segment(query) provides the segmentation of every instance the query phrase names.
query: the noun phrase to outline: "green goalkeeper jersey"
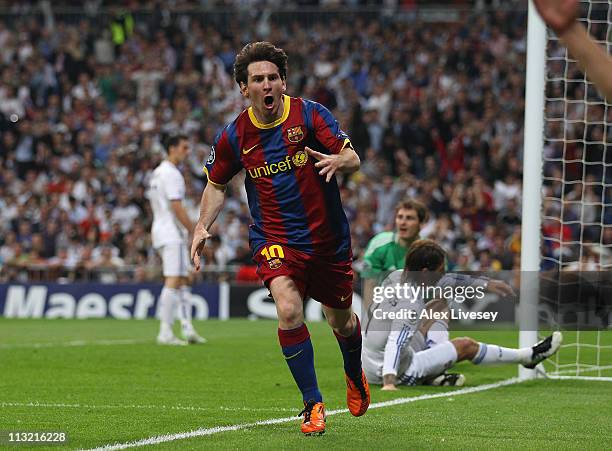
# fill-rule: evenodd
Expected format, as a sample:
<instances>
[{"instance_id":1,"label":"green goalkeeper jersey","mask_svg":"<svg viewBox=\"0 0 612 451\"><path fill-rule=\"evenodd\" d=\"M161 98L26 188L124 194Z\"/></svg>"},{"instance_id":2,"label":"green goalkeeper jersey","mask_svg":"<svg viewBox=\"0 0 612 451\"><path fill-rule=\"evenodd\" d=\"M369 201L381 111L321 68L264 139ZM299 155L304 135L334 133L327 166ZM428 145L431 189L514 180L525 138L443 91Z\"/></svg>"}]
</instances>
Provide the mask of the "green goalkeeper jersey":
<instances>
[{"instance_id":1,"label":"green goalkeeper jersey","mask_svg":"<svg viewBox=\"0 0 612 451\"><path fill-rule=\"evenodd\" d=\"M406 255L409 248L412 242L405 246L400 245L396 239L395 233L391 232L382 232L377 235L369 242L364 255L364 269L361 275L365 278L375 278L384 277L388 272L404 268ZM420 238L416 237L414 241Z\"/></svg>"}]
</instances>

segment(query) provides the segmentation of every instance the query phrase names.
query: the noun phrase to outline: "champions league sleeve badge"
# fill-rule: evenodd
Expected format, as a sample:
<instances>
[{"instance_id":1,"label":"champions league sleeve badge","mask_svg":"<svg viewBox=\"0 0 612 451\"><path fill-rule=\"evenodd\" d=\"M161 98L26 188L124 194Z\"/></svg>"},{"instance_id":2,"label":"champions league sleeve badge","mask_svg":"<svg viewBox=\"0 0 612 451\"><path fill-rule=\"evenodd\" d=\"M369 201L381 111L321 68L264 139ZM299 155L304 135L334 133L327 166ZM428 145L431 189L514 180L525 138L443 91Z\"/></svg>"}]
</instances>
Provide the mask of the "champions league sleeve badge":
<instances>
[{"instance_id":1,"label":"champions league sleeve badge","mask_svg":"<svg viewBox=\"0 0 612 451\"><path fill-rule=\"evenodd\" d=\"M215 159L215 147L213 146L211 146L211 150L208 159L206 160L206 164L210 164L214 163Z\"/></svg>"}]
</instances>

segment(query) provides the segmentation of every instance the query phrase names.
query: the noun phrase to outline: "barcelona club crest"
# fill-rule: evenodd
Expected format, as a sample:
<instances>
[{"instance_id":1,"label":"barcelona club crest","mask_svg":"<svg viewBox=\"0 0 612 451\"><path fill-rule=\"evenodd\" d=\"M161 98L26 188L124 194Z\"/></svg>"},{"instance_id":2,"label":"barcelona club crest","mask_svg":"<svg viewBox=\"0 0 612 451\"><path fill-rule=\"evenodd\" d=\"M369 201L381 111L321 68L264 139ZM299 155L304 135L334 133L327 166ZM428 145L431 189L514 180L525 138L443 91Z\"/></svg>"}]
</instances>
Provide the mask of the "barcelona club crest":
<instances>
[{"instance_id":1,"label":"barcelona club crest","mask_svg":"<svg viewBox=\"0 0 612 451\"><path fill-rule=\"evenodd\" d=\"M303 139L304 135L301 126L298 126L287 129L287 136L289 141L293 143L295 143L299 142Z\"/></svg>"},{"instance_id":2,"label":"barcelona club crest","mask_svg":"<svg viewBox=\"0 0 612 451\"><path fill-rule=\"evenodd\" d=\"M297 167L301 167L305 165L306 164L308 159L308 155L306 151L298 151L293 155L292 160L295 166Z\"/></svg>"},{"instance_id":3,"label":"barcelona club crest","mask_svg":"<svg viewBox=\"0 0 612 451\"><path fill-rule=\"evenodd\" d=\"M282 261L278 258L274 258L267 261L271 270L273 270L277 269L282 265Z\"/></svg>"}]
</instances>

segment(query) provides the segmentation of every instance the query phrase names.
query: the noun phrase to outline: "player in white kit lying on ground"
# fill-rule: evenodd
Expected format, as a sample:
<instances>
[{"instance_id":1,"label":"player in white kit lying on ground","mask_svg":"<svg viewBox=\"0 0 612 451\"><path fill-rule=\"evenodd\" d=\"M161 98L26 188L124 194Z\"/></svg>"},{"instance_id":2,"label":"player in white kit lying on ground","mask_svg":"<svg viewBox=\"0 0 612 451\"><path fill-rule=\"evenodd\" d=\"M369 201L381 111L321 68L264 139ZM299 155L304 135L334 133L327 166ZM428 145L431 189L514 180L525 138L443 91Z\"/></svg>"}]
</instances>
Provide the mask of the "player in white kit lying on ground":
<instances>
[{"instance_id":1,"label":"player in white kit lying on ground","mask_svg":"<svg viewBox=\"0 0 612 451\"><path fill-rule=\"evenodd\" d=\"M187 246L188 235L194 226L182 204L185 194L185 181L178 167L188 155L190 150L188 138L183 135L169 137L167 145L168 156L152 173L148 197L153 211L152 244L161 257L163 264L163 274L165 281L159 299L160 328L157 343L167 345L181 345L203 343L207 341L197 334L191 322L191 311L189 275L191 264ZM177 307L184 341L173 335L174 312Z\"/></svg>"},{"instance_id":2,"label":"player in white kit lying on ground","mask_svg":"<svg viewBox=\"0 0 612 451\"><path fill-rule=\"evenodd\" d=\"M449 311L448 302L442 298L427 302L421 297L415 297L409 292L398 290L395 294L372 306L380 312L374 312L365 330L362 358L364 371L371 384L383 384L382 390L395 390L397 385L414 385L418 383L427 383L433 385L463 385L464 375L445 372L457 362L470 359L474 364L518 363L533 369L538 363L554 354L560 347L562 336L560 332L556 332L531 347L518 349L507 348L491 344L480 343L469 337L456 338L449 341L448 319L443 319ZM384 281L380 292L384 293L385 288L399 286L406 283L416 286L426 278L428 283L442 289L471 286L474 290L487 291L504 296L514 295L512 288L503 281L450 273L443 274L446 257L445 251L432 240L415 241L406 257L405 269L393 272ZM414 280L416 274L423 275L418 281ZM406 311L414 311L410 316Z\"/></svg>"}]
</instances>

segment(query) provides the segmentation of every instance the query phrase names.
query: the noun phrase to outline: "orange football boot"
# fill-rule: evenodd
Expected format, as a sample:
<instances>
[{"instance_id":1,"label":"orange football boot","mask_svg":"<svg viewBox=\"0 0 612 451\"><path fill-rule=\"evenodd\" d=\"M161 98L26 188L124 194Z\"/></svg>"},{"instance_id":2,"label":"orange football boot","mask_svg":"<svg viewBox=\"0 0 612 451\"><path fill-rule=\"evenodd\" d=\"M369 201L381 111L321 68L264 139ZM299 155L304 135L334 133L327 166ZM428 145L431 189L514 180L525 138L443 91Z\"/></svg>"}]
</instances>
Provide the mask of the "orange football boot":
<instances>
[{"instance_id":1,"label":"orange football boot","mask_svg":"<svg viewBox=\"0 0 612 451\"><path fill-rule=\"evenodd\" d=\"M306 435L321 435L325 433L325 407L323 402L316 402L313 400L309 400L305 405L304 410L297 416L304 416L301 426L301 431Z\"/></svg>"},{"instance_id":2,"label":"orange football boot","mask_svg":"<svg viewBox=\"0 0 612 451\"><path fill-rule=\"evenodd\" d=\"M362 416L368 409L370 402L370 394L369 385L366 377L362 369L360 380L356 383L347 375L345 374L347 389L347 405L350 412L353 416Z\"/></svg>"}]
</instances>

